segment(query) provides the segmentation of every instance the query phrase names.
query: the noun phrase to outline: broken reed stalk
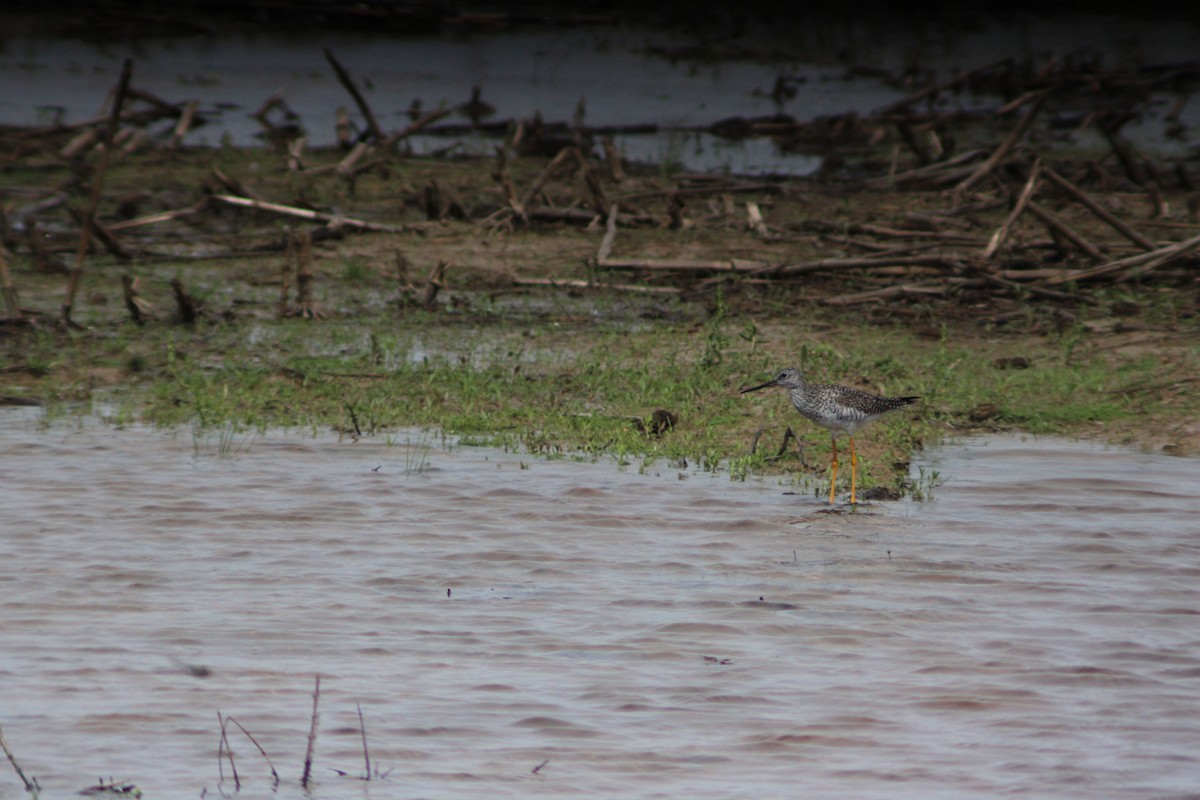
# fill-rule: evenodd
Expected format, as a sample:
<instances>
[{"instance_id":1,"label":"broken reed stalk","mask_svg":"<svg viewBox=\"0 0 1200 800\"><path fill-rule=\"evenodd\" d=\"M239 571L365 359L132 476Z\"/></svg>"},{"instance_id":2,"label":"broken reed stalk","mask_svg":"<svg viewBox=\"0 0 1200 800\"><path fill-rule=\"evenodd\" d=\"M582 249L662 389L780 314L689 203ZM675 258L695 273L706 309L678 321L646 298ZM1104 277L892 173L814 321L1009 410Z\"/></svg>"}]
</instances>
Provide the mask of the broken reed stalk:
<instances>
[{"instance_id":1,"label":"broken reed stalk","mask_svg":"<svg viewBox=\"0 0 1200 800\"><path fill-rule=\"evenodd\" d=\"M402 130L394 133L381 142L381 148L386 150L402 140L418 132L429 125L452 113L452 109L447 108L434 110L423 115Z\"/></svg>"},{"instance_id":2,"label":"broken reed stalk","mask_svg":"<svg viewBox=\"0 0 1200 800\"><path fill-rule=\"evenodd\" d=\"M144 326L148 320L153 319L153 306L140 295L139 287L140 279L128 273L123 273L121 277L124 302L132 320L139 326Z\"/></svg>"},{"instance_id":3,"label":"broken reed stalk","mask_svg":"<svg viewBox=\"0 0 1200 800\"><path fill-rule=\"evenodd\" d=\"M1143 253L1103 264L1090 268L1063 273L1039 282L1039 286L1051 286L1073 281L1089 280L1121 272L1123 279L1147 272L1185 255L1192 250L1200 246L1200 235L1184 241L1156 249L1148 253Z\"/></svg>"},{"instance_id":4,"label":"broken reed stalk","mask_svg":"<svg viewBox=\"0 0 1200 800\"><path fill-rule=\"evenodd\" d=\"M519 212L523 215L525 210L529 208L535 200L537 196L565 161L574 156L581 159L582 157L577 148L573 146L563 148L548 164L531 186L520 203Z\"/></svg>"},{"instance_id":5,"label":"broken reed stalk","mask_svg":"<svg viewBox=\"0 0 1200 800\"><path fill-rule=\"evenodd\" d=\"M1083 205L1101 220L1132 242L1145 250L1150 251L1155 249L1154 243L1106 210L1089 195L1049 167L1043 169L1044 176L1077 201Z\"/></svg>"},{"instance_id":6,"label":"broken reed stalk","mask_svg":"<svg viewBox=\"0 0 1200 800\"><path fill-rule=\"evenodd\" d=\"M359 719L365 765L365 780L371 780L371 768L364 719L360 704L356 704Z\"/></svg>"},{"instance_id":7,"label":"broken reed stalk","mask_svg":"<svg viewBox=\"0 0 1200 800\"><path fill-rule=\"evenodd\" d=\"M241 731L256 747L267 763L273 777L274 788L277 788L280 783L280 778L269 757L265 750L241 723L228 715L224 722L232 723L238 727Z\"/></svg>"},{"instance_id":8,"label":"broken reed stalk","mask_svg":"<svg viewBox=\"0 0 1200 800\"><path fill-rule=\"evenodd\" d=\"M341 225L362 230L391 233L403 233L412 229L407 226L396 226L369 222L353 218L313 211L309 209L290 206L253 199L243 196L218 194L211 196L211 199L231 205L276 213L329 224Z\"/></svg>"},{"instance_id":9,"label":"broken reed stalk","mask_svg":"<svg viewBox=\"0 0 1200 800\"><path fill-rule=\"evenodd\" d=\"M620 155L611 136L604 136L601 141L605 155L610 181L619 184L624 180L625 176L621 162Z\"/></svg>"},{"instance_id":10,"label":"broken reed stalk","mask_svg":"<svg viewBox=\"0 0 1200 800\"><path fill-rule=\"evenodd\" d=\"M307 748L301 780L301 786L307 788L310 780L312 763L319 722L318 708L320 685L320 675L316 674L315 685L313 696L313 706L310 730L308 737Z\"/></svg>"},{"instance_id":11,"label":"broken reed stalk","mask_svg":"<svg viewBox=\"0 0 1200 800\"><path fill-rule=\"evenodd\" d=\"M186 325L194 325L199 315L199 305L187 290L179 278L175 277L170 281L175 297L181 322Z\"/></svg>"},{"instance_id":12,"label":"broken reed stalk","mask_svg":"<svg viewBox=\"0 0 1200 800\"><path fill-rule=\"evenodd\" d=\"M440 261L431 271L419 299L420 305L428 310L436 310L437 306L436 298L439 292L445 285L444 280L445 272L449 264L445 261Z\"/></svg>"},{"instance_id":13,"label":"broken reed stalk","mask_svg":"<svg viewBox=\"0 0 1200 800\"><path fill-rule=\"evenodd\" d=\"M611 253L617 232L617 219L619 212L619 205L614 202L608 211L606 223L606 231L599 246L596 259L597 265L607 261Z\"/></svg>"},{"instance_id":14,"label":"broken reed stalk","mask_svg":"<svg viewBox=\"0 0 1200 800\"><path fill-rule=\"evenodd\" d=\"M177 149L194 122L198 105L198 101L194 100L189 100L184 106L182 113L180 113L177 123L172 133L170 145L170 149Z\"/></svg>"},{"instance_id":15,"label":"broken reed stalk","mask_svg":"<svg viewBox=\"0 0 1200 800\"><path fill-rule=\"evenodd\" d=\"M1052 212L1033 201L1029 201L1027 205L1028 210L1042 222L1052 234L1057 233L1095 261L1104 261L1104 256L1102 252Z\"/></svg>"},{"instance_id":16,"label":"broken reed stalk","mask_svg":"<svg viewBox=\"0 0 1200 800\"><path fill-rule=\"evenodd\" d=\"M84 260L92 235L92 228L111 154L113 142L132 71L132 60L127 58L124 63L114 95L105 133L104 146L100 160L92 179L92 189L88 207L83 213L83 224L77 249L74 265L70 272L65 300L62 309L62 322L69 327L74 327L71 317L75 297L78 291Z\"/></svg>"},{"instance_id":17,"label":"broken reed stalk","mask_svg":"<svg viewBox=\"0 0 1200 800\"><path fill-rule=\"evenodd\" d=\"M16 292L8 267L6 255L6 248L0 243L0 287L2 291L8 320L18 321L22 319Z\"/></svg>"},{"instance_id":18,"label":"broken reed stalk","mask_svg":"<svg viewBox=\"0 0 1200 800\"><path fill-rule=\"evenodd\" d=\"M227 738L227 728L226 723L228 718L223 718L219 710L217 714L219 722L220 732L218 747L218 758L219 776L221 783L224 780L222 763L221 758L223 754L228 760L236 789L240 791L240 780L237 772L233 754Z\"/></svg>"},{"instance_id":19,"label":"broken reed stalk","mask_svg":"<svg viewBox=\"0 0 1200 800\"><path fill-rule=\"evenodd\" d=\"M28 779L18 763L4 738L2 729L0 729L0 746L23 783L26 791L36 798L41 788L38 784L36 778Z\"/></svg>"},{"instance_id":20,"label":"broken reed stalk","mask_svg":"<svg viewBox=\"0 0 1200 800\"><path fill-rule=\"evenodd\" d=\"M976 170L954 188L955 195L960 198L972 187L989 174L1008 155L1027 133L1045 105L1049 96L1047 91L1041 95L1025 113L1009 135Z\"/></svg>"},{"instance_id":21,"label":"broken reed stalk","mask_svg":"<svg viewBox=\"0 0 1200 800\"><path fill-rule=\"evenodd\" d=\"M1030 171L1027 181L1011 211L1005 220L992 236L982 255L985 260L992 258L1007 238L1012 226L1023 212L1030 201L1035 191L1041 167L1040 159L1036 159Z\"/></svg>"},{"instance_id":22,"label":"broken reed stalk","mask_svg":"<svg viewBox=\"0 0 1200 800\"><path fill-rule=\"evenodd\" d=\"M324 48L324 54L327 60L333 68L339 80L350 94L358 106L366 121L368 129L377 142L383 142L386 138L373 113L348 73L340 63L329 48Z\"/></svg>"},{"instance_id":23,"label":"broken reed stalk","mask_svg":"<svg viewBox=\"0 0 1200 800\"><path fill-rule=\"evenodd\" d=\"M313 296L313 282L311 236L306 230L291 234L295 242L294 249L296 260L296 303L288 310L288 315L311 319L319 319L325 316Z\"/></svg>"}]
</instances>

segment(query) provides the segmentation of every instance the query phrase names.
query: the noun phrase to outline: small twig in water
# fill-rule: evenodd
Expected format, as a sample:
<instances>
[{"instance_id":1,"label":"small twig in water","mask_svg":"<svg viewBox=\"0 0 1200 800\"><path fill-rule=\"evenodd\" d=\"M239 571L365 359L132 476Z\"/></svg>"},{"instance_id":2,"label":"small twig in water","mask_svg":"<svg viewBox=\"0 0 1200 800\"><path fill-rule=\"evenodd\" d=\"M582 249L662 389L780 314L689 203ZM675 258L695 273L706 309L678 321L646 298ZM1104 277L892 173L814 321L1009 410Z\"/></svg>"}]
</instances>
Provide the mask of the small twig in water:
<instances>
[{"instance_id":1,"label":"small twig in water","mask_svg":"<svg viewBox=\"0 0 1200 800\"><path fill-rule=\"evenodd\" d=\"M313 709L311 719L311 724L301 782L302 787L307 788L310 780L312 763L319 720L318 710L320 681L320 677L317 673L315 681L315 686L313 694Z\"/></svg>"},{"instance_id":2,"label":"small twig in water","mask_svg":"<svg viewBox=\"0 0 1200 800\"><path fill-rule=\"evenodd\" d=\"M365 775L364 780L371 780L371 768L365 728L365 723L360 704L356 704L358 715L360 722L360 730L362 738L364 760L365 762Z\"/></svg>"},{"instance_id":3,"label":"small twig in water","mask_svg":"<svg viewBox=\"0 0 1200 800\"><path fill-rule=\"evenodd\" d=\"M219 775L223 783L223 771L221 767L221 755L227 756L230 765L236 791L240 791L240 780L237 772L233 753L228 741L227 734L227 724L228 718L223 718L219 710L217 713L220 727L220 736L218 748L218 755Z\"/></svg>"},{"instance_id":4,"label":"small twig in water","mask_svg":"<svg viewBox=\"0 0 1200 800\"><path fill-rule=\"evenodd\" d=\"M548 759L542 762L533 768L532 767L531 773L537 775L535 774L539 774L540 770L549 763Z\"/></svg>"},{"instance_id":5,"label":"small twig in water","mask_svg":"<svg viewBox=\"0 0 1200 800\"><path fill-rule=\"evenodd\" d=\"M38 784L36 778L31 779L27 778L8 746L3 736L2 728L0 731L0 746L22 781L26 791L36 797L41 788Z\"/></svg>"},{"instance_id":6,"label":"small twig in water","mask_svg":"<svg viewBox=\"0 0 1200 800\"><path fill-rule=\"evenodd\" d=\"M239 728L242 732L255 746L266 761L271 771L273 778L273 787L277 788L280 783L280 778L270 759L265 750L249 732L235 719L231 717L225 717L226 723L231 722Z\"/></svg>"}]
</instances>

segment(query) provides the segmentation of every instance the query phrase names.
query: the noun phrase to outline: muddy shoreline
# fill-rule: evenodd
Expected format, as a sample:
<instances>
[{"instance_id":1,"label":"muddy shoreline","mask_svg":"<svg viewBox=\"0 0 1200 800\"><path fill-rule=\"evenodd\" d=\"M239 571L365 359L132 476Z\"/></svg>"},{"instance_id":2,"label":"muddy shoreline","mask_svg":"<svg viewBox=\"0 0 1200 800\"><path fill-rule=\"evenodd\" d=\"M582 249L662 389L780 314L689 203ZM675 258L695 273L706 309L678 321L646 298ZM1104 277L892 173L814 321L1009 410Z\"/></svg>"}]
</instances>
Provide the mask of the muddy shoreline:
<instances>
[{"instance_id":1,"label":"muddy shoreline","mask_svg":"<svg viewBox=\"0 0 1200 800\"><path fill-rule=\"evenodd\" d=\"M582 352L608 336L645 338L618 367L690 362L733 391L778 364L806 360L826 380L932 397L921 417L873 454L901 465L907 450L940 431L1020 429L1104 438L1187 455L1200 446L1193 387L1197 378L1197 175L1194 160L1141 149L1124 131L1150 117L1187 145L1193 135L1181 116L1199 74L1192 64L1123 68L1066 58L996 61L915 85L886 107L807 120L786 115L713 121L707 133L817 154L823 166L815 176L704 174L626 160L601 121L463 120L464 109L426 108L400 127L377 115L349 56L328 50L317 66L338 83L349 112L340 147L312 147L283 97L265 97L253 115L270 147L197 147L187 143L205 116L201 105L140 90L135 60L119 114L1 131L6 306L1 338L7 402L74 402L129 386L160 420L172 402L186 411L201 401L170 398L182 354L210 378L218 361L269 370L302 386L315 375L385 375L363 364L405 365L378 340L386 330L398 352L414 352L409 336L437 341L435 351L479 369L499 368L511 357L461 352L454 340L536 341L539 351ZM416 134L492 137L494 154L415 155L405 144ZM755 428L687 410L694 426L731 428L713 455L742 453ZM650 420L654 407L579 396L575 413ZM300 324L316 330L304 359L275 350ZM298 402L299 413L351 431L360 422ZM559 448L579 447L579 432L529 433ZM624 433L607 432L587 446L618 446ZM1045 372L1047 408L1037 409L1037 376ZM774 88L782 96L798 88L782 73ZM963 369L987 373L974 387ZM506 381L532 367L515 362ZM546 372L576 380L560 364Z\"/></svg>"}]
</instances>

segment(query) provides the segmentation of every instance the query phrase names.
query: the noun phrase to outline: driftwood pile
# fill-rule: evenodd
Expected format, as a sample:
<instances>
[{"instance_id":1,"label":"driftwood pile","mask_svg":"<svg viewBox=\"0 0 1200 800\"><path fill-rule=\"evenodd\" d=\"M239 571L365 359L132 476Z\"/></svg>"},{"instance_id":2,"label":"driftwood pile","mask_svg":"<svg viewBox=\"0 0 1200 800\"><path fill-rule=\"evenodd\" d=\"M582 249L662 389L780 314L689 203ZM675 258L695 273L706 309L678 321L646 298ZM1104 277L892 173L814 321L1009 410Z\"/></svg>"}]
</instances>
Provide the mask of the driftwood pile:
<instances>
[{"instance_id":1,"label":"driftwood pile","mask_svg":"<svg viewBox=\"0 0 1200 800\"><path fill-rule=\"evenodd\" d=\"M9 327L26 324L38 314L21 308L5 251L25 251L36 270L68 275L59 322L68 325L88 253L103 251L128 262L286 252L280 314L319 319L325 314L312 294L311 242L354 232L415 236L443 220L456 219L491 232L522 226L560 224L592 226L602 238L584 278L516 278L517 284L606 287L645 292L701 291L718 282L780 285L821 275L855 277L856 291L828 292L814 299L829 305L850 305L906 298L949 298L967 292L1092 304L1088 286L1154 281L1194 284L1200 272L1197 177L1187 159L1168 164L1140 154L1121 129L1164 95L1175 98L1165 117L1167 137L1187 139L1179 115L1200 78L1200 64L1161 66L1129 72L1106 71L1093 63L1048 61L1037 67L1004 59L925 87L872 114L853 113L801 122L783 116L719 121L703 129L719 136L771 136L782 149L820 152L827 166L810 185L794 179L683 175L669 185L629 177L611 137L622 130L583 126L582 108L571 124L548 124L539 119L484 123L489 110L475 93L470 125L439 124L452 110L415 111L407 128L386 132L341 61L327 49L325 59L357 107L362 123L356 131L347 112L338 114L339 159L307 152L303 133L282 97L271 97L253 114L280 152L283 170L342 181L352 197L357 179L371 170L385 173L402 158L404 141L418 132L449 137L493 128L505 141L497 147L493 180L499 201L471 209L430 180L420 197L427 224L370 219L263 197L215 167L203 194L186 206L101 224L96 215L109 161L148 147L175 150L204 115L194 102L172 103L135 88L127 61L103 117L41 129L0 131L0 166L70 164L75 176L19 209L0 196L0 294ZM614 258L619 228L646 225L677 231L707 223L687 216L688 205L702 201L721 212L711 217L745 216L741 227L764 245L763 258ZM130 243L131 237L149 226L215 212L219 207L280 215L305 228L264 244L180 255ZM795 196L816 187L846 195L887 192L936 198L936 209L913 210L898 224L854 223L815 216L774 223L764 211L773 198ZM69 206L79 233L74 259L68 266L47 250L38 231L47 213ZM407 302L434 308L449 264L439 262L422 285L408 282L408 260L397 250L397 269ZM1056 155L1055 131L1096 131L1107 151L1092 159ZM985 91L1012 98L993 108L948 108L944 97ZM154 316L131 274L122 280L130 318L141 324ZM536 178L521 188L513 176L513 159L552 154ZM172 284L182 322L194 321L204 313L178 279ZM771 255L790 243L819 257L788 261ZM1084 211L1094 224L1082 227L1064 218L1067 206ZM782 74L772 92L786 96L792 80ZM169 126L152 137L149 126L166 120ZM291 274L299 294L293 302L287 295ZM628 280L606 281L609 273L629 273Z\"/></svg>"}]
</instances>

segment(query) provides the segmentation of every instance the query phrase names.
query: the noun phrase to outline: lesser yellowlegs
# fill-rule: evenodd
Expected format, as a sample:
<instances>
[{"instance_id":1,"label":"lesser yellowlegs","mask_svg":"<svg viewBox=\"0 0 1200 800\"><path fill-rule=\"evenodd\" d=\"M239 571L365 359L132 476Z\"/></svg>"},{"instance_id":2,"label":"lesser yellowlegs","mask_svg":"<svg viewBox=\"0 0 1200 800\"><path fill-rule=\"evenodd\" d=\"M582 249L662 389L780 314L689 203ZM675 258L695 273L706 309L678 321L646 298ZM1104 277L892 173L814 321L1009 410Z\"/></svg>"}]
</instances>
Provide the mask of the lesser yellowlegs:
<instances>
[{"instance_id":1,"label":"lesser yellowlegs","mask_svg":"<svg viewBox=\"0 0 1200 800\"><path fill-rule=\"evenodd\" d=\"M784 368L773 380L744 390L741 394L775 386L787 388L794 407L809 420L830 431L832 444L832 470L829 503L834 503L838 467L837 446L837 434L844 433L849 436L852 468L850 502L856 505L857 459L854 438L855 432L880 416L907 406L918 400L919 396L891 397L878 396L854 388L838 385L808 383L797 368Z\"/></svg>"}]
</instances>

